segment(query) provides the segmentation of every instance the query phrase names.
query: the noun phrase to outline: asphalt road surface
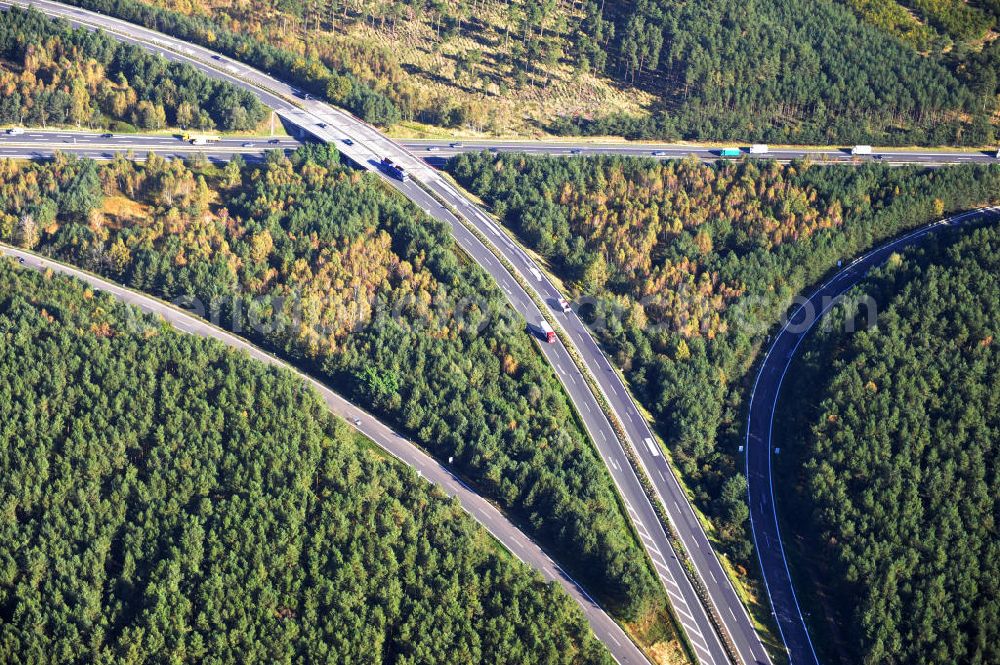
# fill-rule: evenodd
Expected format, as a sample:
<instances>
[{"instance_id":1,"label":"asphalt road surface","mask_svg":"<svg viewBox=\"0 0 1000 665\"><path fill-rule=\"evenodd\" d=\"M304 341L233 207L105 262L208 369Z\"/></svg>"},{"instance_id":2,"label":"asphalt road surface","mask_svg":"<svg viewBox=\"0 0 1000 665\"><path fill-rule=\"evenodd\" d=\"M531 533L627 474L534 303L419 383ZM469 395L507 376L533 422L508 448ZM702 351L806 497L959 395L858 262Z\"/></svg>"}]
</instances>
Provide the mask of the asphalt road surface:
<instances>
[{"instance_id":1,"label":"asphalt road surface","mask_svg":"<svg viewBox=\"0 0 1000 665\"><path fill-rule=\"evenodd\" d=\"M781 540L773 488L772 465L773 456L780 453L773 450L772 433L774 414L778 404L782 382L800 344L819 319L836 304L836 299L864 279L872 268L885 262L892 253L918 243L938 230L981 221L985 216L1000 220L1000 207L968 212L922 227L872 250L845 267L815 290L789 318L787 323L775 338L759 370L750 401L745 447L751 526L766 587L782 637L793 665L818 664L818 660L796 597Z\"/></svg>"},{"instance_id":2,"label":"asphalt road surface","mask_svg":"<svg viewBox=\"0 0 1000 665\"><path fill-rule=\"evenodd\" d=\"M137 160L143 160L148 153L153 152L164 158L176 157L187 158L200 154L211 161L224 162L239 154L247 161L261 160L268 150L292 151L301 144L298 140L288 137L226 137L206 145L196 146L178 136L145 134L112 134L100 132L58 129L50 130L26 129L23 134L14 135L4 132L0 133L0 157L31 159L48 159L57 151L100 160L107 160L131 151Z\"/></svg>"},{"instance_id":3,"label":"asphalt road surface","mask_svg":"<svg viewBox=\"0 0 1000 665\"><path fill-rule=\"evenodd\" d=\"M86 272L17 248L0 245L0 254L20 263L26 268L52 271L78 278L92 287L148 312L159 315L181 332L214 339L257 360L294 373L318 392L333 414L344 419L390 454L413 468L423 477L459 500L463 508L520 560L538 570L546 580L555 581L581 606L596 636L606 645L621 665L645 665L649 662L615 621L567 574L534 542L504 517L497 508L477 494L450 470L425 453L417 446L359 407L349 402L323 384L240 337L225 331L196 316L153 297L131 290Z\"/></svg>"},{"instance_id":4,"label":"asphalt road surface","mask_svg":"<svg viewBox=\"0 0 1000 665\"><path fill-rule=\"evenodd\" d=\"M563 347L545 345L543 349L570 393L592 438L597 444L620 489L626 497L626 505L680 621L687 631L693 647L705 662L725 662L726 658L721 645L711 632L708 639L698 621L708 624L708 618L691 588L662 528L631 469L612 428ZM31 130L20 136L3 136L0 140L0 155L10 142L30 144L39 155L49 155L56 150L99 150L108 158L125 150L152 149L164 155L164 149L177 149L178 138L166 136L116 135L109 137L102 134ZM391 179L390 183L432 215L449 223L461 244L493 277L518 311L530 321L537 322L541 315L535 304L488 249L453 215L418 185ZM508 259L522 263L521 270L529 275L538 269L484 214L472 209L469 214L498 240L504 242L509 253ZM604 358L576 316L559 311L556 315L564 326L576 326L576 331L569 330L577 345L596 359ZM630 404L623 385L616 377L610 381L602 381L622 406ZM247 149L242 138L219 141L219 146L235 151L257 151L257 144ZM637 425L641 419L623 425L636 436L651 437L651 433ZM662 483L673 478L661 457L659 472ZM672 505L679 510L686 500L677 486ZM546 282L549 288L542 291L550 301L558 301L559 293ZM299 144L293 140L283 140L280 145L266 144L270 147L290 148ZM455 198L455 191L448 186L438 189L440 195ZM689 526L698 527L692 512L686 516ZM695 546L711 551L709 543L705 540ZM716 648L714 659L709 646ZM652 452L647 446L644 451L648 456ZM655 468L656 459L647 463ZM738 605L730 605L730 611L736 610ZM724 579L719 570L716 579Z\"/></svg>"},{"instance_id":5,"label":"asphalt road surface","mask_svg":"<svg viewBox=\"0 0 1000 665\"><path fill-rule=\"evenodd\" d=\"M362 169L376 172L429 214L450 224L461 247L494 278L514 308L529 321L537 321L540 315L533 301L483 244L452 213L427 192L431 190L458 209L465 209L463 216L469 217L474 206L440 177L439 173L358 119L316 100L306 100L300 91L257 70L200 47L119 20L46 0L32 0L18 4L29 4L49 15L63 17L79 27L99 28L120 39L158 53L171 60L184 61L215 78L228 80L254 92L292 127L301 128L301 136L335 144L342 155ZM550 344L543 349L567 391L629 509L629 515L654 568L664 584L681 625L701 662L713 665L727 662L724 648L681 565L638 480L628 463L614 432L563 345ZM604 643L620 663L635 662L635 647L608 638ZM385 155L404 166L412 177L405 181L387 177L378 164ZM477 208L474 220L490 222ZM509 251L518 251L508 239ZM606 635L596 632L602 641Z\"/></svg>"},{"instance_id":6,"label":"asphalt road surface","mask_svg":"<svg viewBox=\"0 0 1000 665\"><path fill-rule=\"evenodd\" d=\"M192 146L176 137L159 135L114 135L86 132L31 130L20 136L0 135L0 156L25 157L49 157L56 149L106 160L123 151L133 150L138 157L152 150L163 156L187 157L199 151L214 160L223 161L238 153L251 160L271 149L293 150L300 142L289 137L274 140L232 137L207 146ZM713 149L694 146L655 146L631 144L568 144L560 142L465 142L454 144L437 141L402 141L402 145L431 162L460 152L488 150L555 155L584 155L613 154L681 158L692 154L699 159L714 160L719 158ZM766 580L788 650L795 662L814 662L815 658L790 585L771 581L780 577L783 556ZM700 529L692 513L685 515L683 494L672 478L664 460L648 446L641 447L648 475L657 482L665 505L669 499L687 523L686 532L696 535ZM897 163L950 163L966 161L989 163L995 161L990 153L943 153L934 151L925 153L901 152L886 155L885 160ZM448 220L465 245L481 245L465 228L434 200L419 189L391 179L393 185L437 217ZM576 318L553 309L578 347L586 351L594 342ZM779 544L776 553L781 555L775 520L767 521L758 514L754 529L758 548ZM613 472L628 464L623 455L616 456L601 422L588 423L588 429L609 444L610 451L601 451ZM621 383L609 377L600 383L603 391L627 413L630 399ZM651 436L642 417L624 423L633 441L649 442ZM677 597L676 577L663 578L681 619L690 618L690 606ZM819 150L771 151L768 158L783 159L827 155ZM490 270L510 299L520 289L504 270ZM487 219L479 219L479 229L491 232L502 245L511 242ZM684 543L689 554L696 558L701 547L711 548L707 541L695 537ZM711 600L735 614L738 603L717 592ZM527 297L514 304L522 314L537 315L537 310ZM695 563L708 570L713 582L719 581L708 554ZM658 570L666 567L662 549L656 548L652 559ZM556 302L560 296L554 288L544 289L544 283L538 292ZM765 495L751 515L767 508L773 510L773 502ZM487 270L492 259L488 252L475 257ZM829 158L850 163L859 162L843 152ZM567 372L556 356L552 362L561 375ZM574 403L587 405L587 395L574 395ZM533 264L527 259L521 267L532 275ZM518 259L519 248L507 245L514 259ZM603 356L598 348L592 357L599 363ZM639 529L644 541L649 538L649 529ZM638 521L643 525L656 517L647 515ZM634 504L626 503L634 519L636 515ZM696 639L703 635L687 626ZM772 521L775 525L774 533L766 528ZM616 478L620 488L628 481ZM581 331L573 336L573 324ZM750 657L760 659L751 648ZM757 636L747 633L751 643Z\"/></svg>"},{"instance_id":7,"label":"asphalt road surface","mask_svg":"<svg viewBox=\"0 0 1000 665\"><path fill-rule=\"evenodd\" d=\"M465 224L474 227L541 299L549 317L561 327L609 403L616 419L624 426L629 445L645 469L709 597L707 609L701 603L674 552L611 426L562 343L542 344L543 351L565 387L620 492L644 547L670 598L676 614L701 663L724 663L728 658L706 612L717 615L743 663L769 662L768 656L680 486L661 453L644 418L595 341L574 312L563 313L558 304L561 294L533 261L493 221L422 159L444 151L422 150L420 156L389 139L370 126L344 112L316 100L265 73L208 50L132 24L46 0L28 0L19 4L30 4L49 14L67 17L75 24L104 29L121 40L137 44L170 60L185 61L213 77L227 79L253 91L291 126L301 129L301 136L335 144L343 155L363 169L379 172L387 181L431 215L450 224L461 247L496 280L514 308L529 322L537 323L541 314L529 295ZM411 176L407 181L390 178L378 166L384 156L403 166ZM580 147L582 155L594 149Z\"/></svg>"},{"instance_id":8,"label":"asphalt road surface","mask_svg":"<svg viewBox=\"0 0 1000 665\"><path fill-rule=\"evenodd\" d=\"M736 158L722 158L718 147L695 144L661 144L628 142L586 141L575 139L571 141L477 140L464 141L433 139L399 139L400 144L435 165L449 157L464 152L477 152L487 150L494 152L517 152L540 155L575 156L619 155L665 159L681 159L691 156L704 161ZM732 146L741 148L740 158L755 158L772 159L783 162L810 157L813 161L847 164L858 164L875 161L893 164L911 164L932 165L998 162L995 149L987 151L969 150L965 151L924 149L906 150L895 148L876 148L872 155L852 156L849 148L817 148L805 146L787 147L774 147L766 154L750 155L748 146Z\"/></svg>"},{"instance_id":9,"label":"asphalt road surface","mask_svg":"<svg viewBox=\"0 0 1000 665\"><path fill-rule=\"evenodd\" d=\"M301 142L294 138L227 137L205 146L195 146L177 136L158 134L118 134L60 129L48 130L29 129L20 135L0 134L0 157L43 158L56 149L88 156L97 159L110 159L116 152L132 150L139 159L152 150L163 156L187 157L200 152L214 161L225 161L238 154L249 160L262 157L269 149L294 150ZM401 139L398 144L431 166L439 167L451 156L466 152L492 151L554 156L586 156L616 155L665 159L681 159L691 156L703 161L712 162L720 160L717 148L695 145L655 145L651 144L592 142L587 143L503 141L484 141L462 142L435 140ZM847 149L833 151L802 147L774 150L760 157L786 162L808 156L814 160L850 165L876 161L897 165L914 164L927 166L968 163L1000 163L992 151L957 152L953 151L886 151L870 157L852 157ZM740 158L756 158L744 150ZM338 147L344 147L342 138Z\"/></svg>"}]
</instances>

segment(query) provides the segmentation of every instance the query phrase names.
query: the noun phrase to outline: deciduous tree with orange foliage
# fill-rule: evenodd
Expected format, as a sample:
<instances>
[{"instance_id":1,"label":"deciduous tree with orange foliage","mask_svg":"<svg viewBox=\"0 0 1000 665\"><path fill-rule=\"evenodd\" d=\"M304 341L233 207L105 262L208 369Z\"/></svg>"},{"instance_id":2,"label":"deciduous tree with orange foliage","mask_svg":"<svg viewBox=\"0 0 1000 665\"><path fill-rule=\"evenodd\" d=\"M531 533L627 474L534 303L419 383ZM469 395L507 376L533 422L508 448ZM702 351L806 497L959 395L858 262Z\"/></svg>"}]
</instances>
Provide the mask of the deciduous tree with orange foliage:
<instances>
[{"instance_id":1,"label":"deciduous tree with orange foliage","mask_svg":"<svg viewBox=\"0 0 1000 665\"><path fill-rule=\"evenodd\" d=\"M98 32L72 28L62 20L53 20L35 11L13 7L4 12L0 27L0 122L33 125L78 125L119 129L161 129L168 125L203 129L248 130L255 128L267 117L266 109L255 96L229 83L208 77L189 65L167 61L136 46L125 44Z\"/></svg>"},{"instance_id":2,"label":"deciduous tree with orange foliage","mask_svg":"<svg viewBox=\"0 0 1000 665\"><path fill-rule=\"evenodd\" d=\"M638 398L652 411L678 465L696 490L704 509L715 516L728 548L745 561L751 550L742 525L746 517L731 501L739 492L723 491L739 468L740 418L746 376L766 338L792 296L818 280L841 259L848 259L877 241L939 217L945 212L1000 200L1000 168L971 166L936 170L874 166L847 168L750 160L712 164L615 157L565 159L484 153L455 156L446 167L458 180L489 203L504 223L545 258L576 294L596 298L580 312L593 321L599 340L627 377Z\"/></svg>"},{"instance_id":3,"label":"deciduous tree with orange foliage","mask_svg":"<svg viewBox=\"0 0 1000 665\"><path fill-rule=\"evenodd\" d=\"M36 224L36 248L168 299L195 297L206 307L204 312L316 373L379 414L457 470L519 519L617 615L631 620L646 617L666 602L616 499L611 480L575 417L556 377L486 274L461 256L447 228L398 196L377 178L344 168L334 148L309 144L288 157L274 150L262 165L237 165L238 178L229 167L195 166L150 155L142 166L124 156L105 164L63 156L48 164L0 162L0 201L5 202L0 239L17 242L19 218L26 213L50 222Z\"/></svg>"}]
</instances>

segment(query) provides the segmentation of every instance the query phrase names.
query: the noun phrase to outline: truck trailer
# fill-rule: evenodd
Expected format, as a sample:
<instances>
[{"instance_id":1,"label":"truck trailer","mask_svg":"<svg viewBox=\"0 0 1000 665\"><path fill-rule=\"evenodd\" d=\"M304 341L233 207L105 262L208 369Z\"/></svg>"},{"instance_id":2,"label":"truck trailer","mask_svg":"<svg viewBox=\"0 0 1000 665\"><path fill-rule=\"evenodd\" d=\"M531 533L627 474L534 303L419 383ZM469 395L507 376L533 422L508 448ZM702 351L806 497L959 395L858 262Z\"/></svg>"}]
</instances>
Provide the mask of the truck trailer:
<instances>
[{"instance_id":1,"label":"truck trailer","mask_svg":"<svg viewBox=\"0 0 1000 665\"><path fill-rule=\"evenodd\" d=\"M873 150L872 146L868 145L856 145L851 149L851 154L856 156L865 155L873 155Z\"/></svg>"},{"instance_id":2,"label":"truck trailer","mask_svg":"<svg viewBox=\"0 0 1000 665\"><path fill-rule=\"evenodd\" d=\"M182 134L182 140L186 141L196 146L204 146L221 141L221 137L216 135L198 135L187 133Z\"/></svg>"},{"instance_id":3,"label":"truck trailer","mask_svg":"<svg viewBox=\"0 0 1000 665\"><path fill-rule=\"evenodd\" d=\"M758 155L763 154L767 154L769 151L769 146L766 144L754 144L750 146L749 151L750 154L756 154Z\"/></svg>"},{"instance_id":4,"label":"truck trailer","mask_svg":"<svg viewBox=\"0 0 1000 665\"><path fill-rule=\"evenodd\" d=\"M719 152L720 157L739 157L741 153L740 149L731 147L729 148L722 148Z\"/></svg>"}]
</instances>

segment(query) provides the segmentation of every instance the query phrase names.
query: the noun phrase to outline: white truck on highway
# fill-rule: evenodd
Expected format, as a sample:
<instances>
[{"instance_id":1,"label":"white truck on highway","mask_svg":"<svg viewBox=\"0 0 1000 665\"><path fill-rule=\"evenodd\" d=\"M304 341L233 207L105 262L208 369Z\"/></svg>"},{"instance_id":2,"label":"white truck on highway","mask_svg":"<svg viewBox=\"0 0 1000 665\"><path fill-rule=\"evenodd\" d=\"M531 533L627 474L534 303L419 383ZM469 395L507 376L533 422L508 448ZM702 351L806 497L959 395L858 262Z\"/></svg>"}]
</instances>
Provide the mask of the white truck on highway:
<instances>
[{"instance_id":1,"label":"white truck on highway","mask_svg":"<svg viewBox=\"0 0 1000 665\"><path fill-rule=\"evenodd\" d=\"M749 149L749 154L759 154L757 155L767 154L769 151L769 146L766 144L752 144Z\"/></svg>"},{"instance_id":2,"label":"white truck on highway","mask_svg":"<svg viewBox=\"0 0 1000 665\"><path fill-rule=\"evenodd\" d=\"M873 155L873 150L872 146L868 145L856 145L851 149L851 154L855 156L866 155Z\"/></svg>"},{"instance_id":3,"label":"white truck on highway","mask_svg":"<svg viewBox=\"0 0 1000 665\"><path fill-rule=\"evenodd\" d=\"M17 127L13 127L6 130L7 135L16 136L23 135L25 132L23 128Z\"/></svg>"},{"instance_id":4,"label":"white truck on highway","mask_svg":"<svg viewBox=\"0 0 1000 665\"><path fill-rule=\"evenodd\" d=\"M217 142L221 140L221 137L212 135L194 135L185 132L182 136L182 140L187 141L196 146L202 146Z\"/></svg>"}]
</instances>

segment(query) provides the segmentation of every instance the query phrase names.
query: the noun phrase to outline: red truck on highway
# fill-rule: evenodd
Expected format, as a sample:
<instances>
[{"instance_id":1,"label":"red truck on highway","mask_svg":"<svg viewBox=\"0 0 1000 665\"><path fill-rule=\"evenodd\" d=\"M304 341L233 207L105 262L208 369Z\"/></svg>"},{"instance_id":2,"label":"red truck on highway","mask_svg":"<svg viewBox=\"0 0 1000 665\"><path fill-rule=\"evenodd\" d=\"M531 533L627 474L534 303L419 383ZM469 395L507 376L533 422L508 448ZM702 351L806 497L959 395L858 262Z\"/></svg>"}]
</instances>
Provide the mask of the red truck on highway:
<instances>
[{"instance_id":1,"label":"red truck on highway","mask_svg":"<svg viewBox=\"0 0 1000 665\"><path fill-rule=\"evenodd\" d=\"M544 318L540 318L537 324L530 326L533 332L539 336L543 340L548 343L554 343L556 340L556 334L548 322Z\"/></svg>"}]
</instances>

